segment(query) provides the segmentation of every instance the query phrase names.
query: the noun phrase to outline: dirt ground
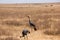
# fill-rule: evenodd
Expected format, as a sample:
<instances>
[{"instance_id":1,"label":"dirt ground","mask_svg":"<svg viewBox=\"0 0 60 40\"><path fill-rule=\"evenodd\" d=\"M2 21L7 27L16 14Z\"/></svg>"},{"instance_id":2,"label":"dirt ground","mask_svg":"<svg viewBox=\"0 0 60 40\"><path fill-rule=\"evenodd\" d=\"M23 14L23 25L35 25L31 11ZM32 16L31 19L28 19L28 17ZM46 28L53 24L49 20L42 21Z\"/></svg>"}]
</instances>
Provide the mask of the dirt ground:
<instances>
[{"instance_id":1,"label":"dirt ground","mask_svg":"<svg viewBox=\"0 0 60 40\"><path fill-rule=\"evenodd\" d=\"M60 40L60 4L58 3L53 3L51 4L0 4L0 40L55 40ZM28 37L28 39L27 38L26 36L25 39L24 38L20 38L22 30L25 30L23 29L28 29L30 32L31 33L27 35ZM39 30L35 31L32 29L34 28L30 28L29 21L28 17L26 16L30 16L31 20L31 22L32 22L37 26L35 27Z\"/></svg>"}]
</instances>

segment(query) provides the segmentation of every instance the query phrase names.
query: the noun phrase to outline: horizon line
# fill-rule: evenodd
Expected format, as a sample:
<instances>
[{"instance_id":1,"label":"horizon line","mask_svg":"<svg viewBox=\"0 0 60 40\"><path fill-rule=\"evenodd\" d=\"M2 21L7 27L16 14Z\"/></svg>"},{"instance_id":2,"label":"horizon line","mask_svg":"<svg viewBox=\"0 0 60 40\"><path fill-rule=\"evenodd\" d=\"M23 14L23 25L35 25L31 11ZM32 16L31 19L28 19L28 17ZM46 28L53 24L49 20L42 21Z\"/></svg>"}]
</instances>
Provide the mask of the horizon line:
<instances>
[{"instance_id":1,"label":"horizon line","mask_svg":"<svg viewBox=\"0 0 60 40\"><path fill-rule=\"evenodd\" d=\"M47 3L44 2L42 3L0 3L1 4L43 4L46 3L44 4L48 3L46 4L53 3L60 3L60 2L45 2Z\"/></svg>"}]
</instances>

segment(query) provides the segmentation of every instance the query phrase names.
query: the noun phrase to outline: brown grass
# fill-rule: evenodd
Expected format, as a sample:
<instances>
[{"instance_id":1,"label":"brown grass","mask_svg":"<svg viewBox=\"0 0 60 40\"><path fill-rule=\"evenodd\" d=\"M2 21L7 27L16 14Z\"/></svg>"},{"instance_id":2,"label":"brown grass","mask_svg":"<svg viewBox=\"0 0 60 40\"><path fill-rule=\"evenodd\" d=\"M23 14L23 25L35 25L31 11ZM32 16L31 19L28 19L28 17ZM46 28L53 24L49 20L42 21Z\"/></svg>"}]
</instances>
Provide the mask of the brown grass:
<instances>
[{"instance_id":1,"label":"brown grass","mask_svg":"<svg viewBox=\"0 0 60 40\"><path fill-rule=\"evenodd\" d=\"M15 26L19 26L24 25L18 21L11 20L13 21L6 21L2 22L2 25L6 25Z\"/></svg>"},{"instance_id":2,"label":"brown grass","mask_svg":"<svg viewBox=\"0 0 60 40\"><path fill-rule=\"evenodd\" d=\"M12 37L9 37L5 38L0 38L0 40L20 40L17 38Z\"/></svg>"},{"instance_id":3,"label":"brown grass","mask_svg":"<svg viewBox=\"0 0 60 40\"><path fill-rule=\"evenodd\" d=\"M11 32L7 30L0 29L0 36L4 35L9 36L10 35L14 35L12 34L11 33Z\"/></svg>"},{"instance_id":4,"label":"brown grass","mask_svg":"<svg viewBox=\"0 0 60 40\"><path fill-rule=\"evenodd\" d=\"M9 36L7 38L3 39L5 38L1 39L2 40L21 40L17 38L15 39L14 37L19 37L20 36L23 29L27 29L30 30L31 32L29 36L28 34L29 38L29 40L33 40L31 39L36 40L38 39L39 40L41 39L42 40L46 39L44 40L51 40L49 39L53 40L60 40L59 36L60 38L60 4L39 4L41 5L37 4L39 5L32 4L28 5L30 4L24 4L26 5L20 4L21 5L18 4L17 6L12 4L10 5L6 4L8 5L2 5L0 4L1 5L0 8L0 36L1 36L5 37L3 36ZM31 29L29 25L27 15L29 15L31 19L31 21L35 24L37 29L39 30L37 31L36 32L32 30L32 32ZM10 36L15 36L13 37L9 37ZM36 34L37 34L37 35L36 36ZM52 36L51 37L51 35L52 35ZM1 38L2 37L0 37L0 38ZM55 38L56 38L57 39L55 39Z\"/></svg>"}]
</instances>

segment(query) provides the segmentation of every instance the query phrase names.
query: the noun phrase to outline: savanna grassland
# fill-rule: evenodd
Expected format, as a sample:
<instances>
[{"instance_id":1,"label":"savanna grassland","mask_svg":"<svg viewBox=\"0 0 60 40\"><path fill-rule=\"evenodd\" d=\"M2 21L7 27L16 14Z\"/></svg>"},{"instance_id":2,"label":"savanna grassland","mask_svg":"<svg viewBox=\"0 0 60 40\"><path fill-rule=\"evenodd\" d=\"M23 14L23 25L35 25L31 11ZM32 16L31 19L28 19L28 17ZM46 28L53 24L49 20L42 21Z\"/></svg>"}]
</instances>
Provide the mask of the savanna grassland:
<instances>
[{"instance_id":1,"label":"savanna grassland","mask_svg":"<svg viewBox=\"0 0 60 40\"><path fill-rule=\"evenodd\" d=\"M50 4L0 4L0 40L60 40L60 4L58 3L54 3ZM27 29L30 30L30 31L32 33L28 34L28 39L26 39L20 38L21 34L21 33L23 29ZM35 31L33 29L31 30L30 26L28 20L30 20L26 17L29 16L30 16L31 20L36 26L36 28L39 30Z\"/></svg>"}]
</instances>

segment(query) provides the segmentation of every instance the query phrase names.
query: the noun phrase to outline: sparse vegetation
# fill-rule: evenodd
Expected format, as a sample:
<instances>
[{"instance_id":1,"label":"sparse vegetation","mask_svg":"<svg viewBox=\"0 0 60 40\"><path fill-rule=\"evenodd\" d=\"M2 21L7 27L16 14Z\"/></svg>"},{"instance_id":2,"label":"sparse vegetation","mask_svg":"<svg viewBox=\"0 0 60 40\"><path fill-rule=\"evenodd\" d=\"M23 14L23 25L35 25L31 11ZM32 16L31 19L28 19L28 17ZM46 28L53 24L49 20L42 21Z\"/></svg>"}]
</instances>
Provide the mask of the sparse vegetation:
<instances>
[{"instance_id":1,"label":"sparse vegetation","mask_svg":"<svg viewBox=\"0 0 60 40\"><path fill-rule=\"evenodd\" d=\"M28 40L43 40L46 39L46 40L50 40L51 39L51 40L60 40L60 30L59 29L60 29L60 4L47 4L47 5L43 4L40 5L38 4L38 5L35 5L35 4L32 5L31 3L29 6L28 4L19 4L17 5L17 8L15 4L11 4L9 5L7 4L6 6L5 4L2 5L2 4L0 4L1 6L0 6L0 40L20 40L21 39L15 38L15 37L20 37L21 32L23 29L25 29L25 28L27 29L30 30L29 23L28 23L28 18L26 17L28 15L31 16L31 18L35 25L36 24L37 27L36 28L37 28L37 31L36 32L33 32L31 31L31 34L30 35L28 35L31 39ZM4 36L7 36L7 38L3 38ZM52 23L52 27L50 22L54 22ZM53 35L57 35L57 37ZM9 36L13 36L13 37L9 37ZM53 37L49 36L52 35ZM49 19L52 18L52 20ZM51 6L53 6L52 8ZM2 35L3 37L1 37ZM2 38L3 38L3 39ZM55 39L56 38L56 39Z\"/></svg>"},{"instance_id":2,"label":"sparse vegetation","mask_svg":"<svg viewBox=\"0 0 60 40\"><path fill-rule=\"evenodd\" d=\"M13 21L4 21L2 24L14 26L21 26L23 24L17 21L11 20Z\"/></svg>"},{"instance_id":3,"label":"sparse vegetation","mask_svg":"<svg viewBox=\"0 0 60 40\"><path fill-rule=\"evenodd\" d=\"M5 35L6 36L10 36L11 35L12 36L13 35L12 31L1 29L0 30L0 36Z\"/></svg>"},{"instance_id":4,"label":"sparse vegetation","mask_svg":"<svg viewBox=\"0 0 60 40\"><path fill-rule=\"evenodd\" d=\"M60 30L59 29L55 29L54 28L46 30L45 30L44 34L49 35L60 35ZM53 30L52 31L52 29L53 29Z\"/></svg>"},{"instance_id":5,"label":"sparse vegetation","mask_svg":"<svg viewBox=\"0 0 60 40\"><path fill-rule=\"evenodd\" d=\"M5 38L0 38L0 40L20 40L17 38L12 37L9 37Z\"/></svg>"}]
</instances>

